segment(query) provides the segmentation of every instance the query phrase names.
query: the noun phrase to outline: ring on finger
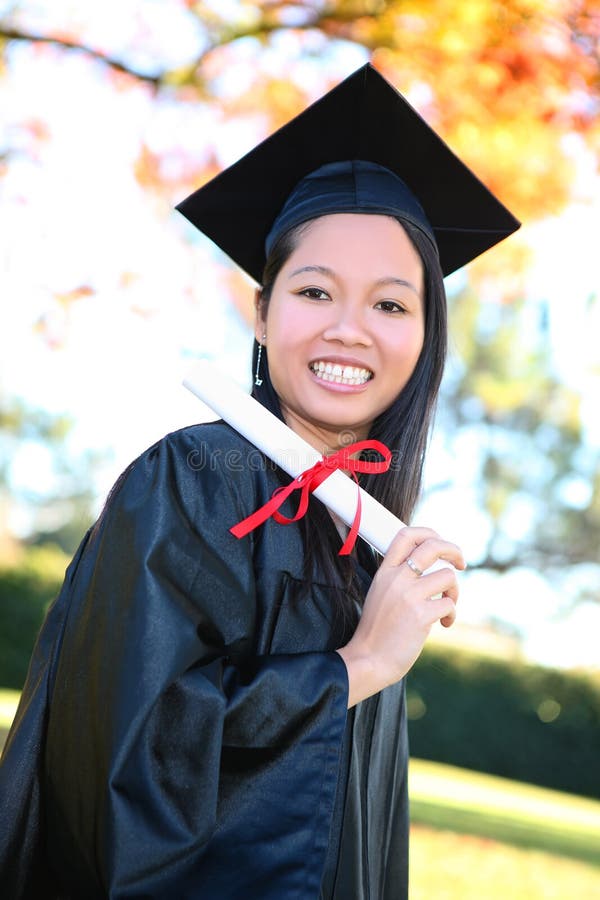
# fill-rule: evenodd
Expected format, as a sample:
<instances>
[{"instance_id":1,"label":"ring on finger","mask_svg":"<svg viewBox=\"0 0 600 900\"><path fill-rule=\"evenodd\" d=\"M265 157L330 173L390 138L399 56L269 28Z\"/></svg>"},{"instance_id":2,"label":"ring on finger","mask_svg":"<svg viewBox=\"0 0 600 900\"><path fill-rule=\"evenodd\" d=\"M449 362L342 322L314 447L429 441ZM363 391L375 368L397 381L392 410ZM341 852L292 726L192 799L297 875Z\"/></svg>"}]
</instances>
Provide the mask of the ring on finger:
<instances>
[{"instance_id":1,"label":"ring on finger","mask_svg":"<svg viewBox=\"0 0 600 900\"><path fill-rule=\"evenodd\" d=\"M407 557L406 562L407 566L418 576L423 576L423 570L418 567L411 557Z\"/></svg>"}]
</instances>

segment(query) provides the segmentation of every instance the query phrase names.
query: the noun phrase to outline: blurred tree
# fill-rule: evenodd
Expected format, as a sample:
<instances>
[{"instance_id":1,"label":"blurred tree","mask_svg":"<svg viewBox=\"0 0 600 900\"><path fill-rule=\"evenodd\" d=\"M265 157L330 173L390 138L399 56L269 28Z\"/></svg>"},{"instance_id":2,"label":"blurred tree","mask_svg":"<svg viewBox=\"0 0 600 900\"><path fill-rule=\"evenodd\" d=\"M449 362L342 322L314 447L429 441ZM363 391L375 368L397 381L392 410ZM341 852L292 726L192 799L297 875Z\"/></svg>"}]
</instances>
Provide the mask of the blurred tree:
<instances>
[{"instance_id":1,"label":"blurred tree","mask_svg":"<svg viewBox=\"0 0 600 900\"><path fill-rule=\"evenodd\" d=\"M219 169L218 135L205 122L248 121L256 125L257 137L284 122L331 86L321 61L351 47L358 48L402 91L459 154L518 216L529 222L559 212L569 199L574 181L573 142L597 157L600 149L600 5L598 0L397 0L314 0L294 3L277 0L162 0L137 6L136 15L124 16L112 33L96 27L94 4L48 8L24 1L13 3L0 21L0 36L7 59L10 47L27 45L42 53L80 53L106 68L118 90L145 88L159 100L196 105L203 130L194 149L177 132L163 137L158 148L149 138L141 143L135 171L139 183L162 200L165 209ZM481 500L491 523L487 552L479 564L500 570L516 561L541 567L596 559L600 540L600 490L597 451L586 444L576 395L566 387L553 369L541 320L532 330L520 300L528 257L517 237L483 258L469 269L469 286L454 298L452 313L459 357L449 371L442 421L450 442L457 430L477 445ZM167 47L156 19L160 11L172 24L177 18L188 40L180 55ZM29 147L48 135L42 123L28 123ZM498 303L488 305L480 300L492 278ZM521 519L516 548L515 515Z\"/></svg>"},{"instance_id":2,"label":"blurred tree","mask_svg":"<svg viewBox=\"0 0 600 900\"><path fill-rule=\"evenodd\" d=\"M414 101L427 119L519 217L530 219L558 211L568 199L573 167L561 139L567 133L578 133L596 153L600 148L600 6L597 0L470 0L466 4L445 0L328 0L296 3L283 0L239 0L222 5L212 0L161 0L166 14L186 13L190 30L197 34L197 53L183 64L162 63L160 51L143 67L130 61L140 57L149 38L143 5L139 6L137 26L126 43L115 33L113 47L106 47L106 36L94 43L93 4L88 16L67 6L44 23L44 29L34 27L37 10L26 2L15 3L0 24L0 40L33 42L83 52L107 65L119 80L125 76L187 102L217 103L225 116L256 115L268 119L265 129L280 125L329 85L305 88L299 60L321 55L334 43L350 42L365 48L375 66ZM162 192L167 180L194 182L213 174L213 160L199 173L181 156L179 172L171 155L167 171L147 148L142 148L140 171L146 184L152 180ZM277 71L257 64L260 55L286 37L291 64ZM233 93L222 90L228 73L242 62L245 77Z\"/></svg>"},{"instance_id":3,"label":"blurred tree","mask_svg":"<svg viewBox=\"0 0 600 900\"><path fill-rule=\"evenodd\" d=\"M93 475L96 468L105 457L101 452L91 451L81 454L69 449L68 439L72 424L68 417L53 415L45 411L31 408L21 401L13 400L0 407L0 510L4 513L0 518L0 557L10 560L14 554L14 520L16 516L22 520L18 529L27 535L27 544L34 545L54 544L69 555L74 552L85 530L93 520L95 496ZM28 468L29 477L24 484L23 475L17 473L17 466Z\"/></svg>"},{"instance_id":4,"label":"blurred tree","mask_svg":"<svg viewBox=\"0 0 600 900\"><path fill-rule=\"evenodd\" d=\"M475 449L476 469L469 474L479 491L479 502L489 517L490 527L486 551L476 565L501 571L517 566L528 566L541 571L597 561L600 542L600 449L586 442L578 393L563 382L556 373L545 328L546 310L543 304L534 309L521 301L505 304L481 303L469 287L451 298L452 342L451 362L445 379L441 409L442 429L453 456L459 456L469 444ZM536 316L541 320L536 328L531 325ZM463 451L455 449L459 441Z\"/></svg>"}]
</instances>

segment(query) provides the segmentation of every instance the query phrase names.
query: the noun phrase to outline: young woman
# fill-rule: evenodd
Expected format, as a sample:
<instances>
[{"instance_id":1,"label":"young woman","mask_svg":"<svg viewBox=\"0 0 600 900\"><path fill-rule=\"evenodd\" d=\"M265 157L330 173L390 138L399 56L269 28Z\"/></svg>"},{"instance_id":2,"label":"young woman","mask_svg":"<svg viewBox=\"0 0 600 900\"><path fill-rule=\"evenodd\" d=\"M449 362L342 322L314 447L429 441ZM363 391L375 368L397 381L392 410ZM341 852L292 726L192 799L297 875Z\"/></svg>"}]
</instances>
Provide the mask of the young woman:
<instances>
[{"instance_id":1,"label":"young woman","mask_svg":"<svg viewBox=\"0 0 600 900\"><path fill-rule=\"evenodd\" d=\"M414 663L433 623L452 624L458 592L455 570L465 567L460 549L427 528L402 528L382 561L360 540L350 555L339 556L346 529L313 497L306 518L285 527L271 519L239 541L229 529L265 503L287 478L222 421L183 429L159 441L126 470L68 570L64 587L42 629L17 718L7 745L0 791L10 821L0 842L0 882L9 897L114 898L205 898L209 900L307 898L400 900L407 895L407 748L403 677ZM371 91L381 91L396 116L399 98L369 66L299 117L311 151L291 177L286 141L297 147L297 119L241 163L266 167L258 206L234 188L241 174L236 166L187 200L183 210L193 220L227 218L238 249L226 248L252 274L261 269L256 315L255 396L325 456L356 440L379 440L392 451L393 464L386 473L365 477L364 486L407 521L419 492L424 449L443 366L446 330L442 267L457 252L454 239L440 241L419 199L378 152L342 157L334 112L360 96L372 108ZM423 574L439 558L452 565ZM258 230L260 249L244 255ZM324 121L332 140L319 142ZM510 215L492 197L499 218ZM322 156L311 164L314 144ZM215 196L220 212L209 212Z\"/></svg>"}]
</instances>

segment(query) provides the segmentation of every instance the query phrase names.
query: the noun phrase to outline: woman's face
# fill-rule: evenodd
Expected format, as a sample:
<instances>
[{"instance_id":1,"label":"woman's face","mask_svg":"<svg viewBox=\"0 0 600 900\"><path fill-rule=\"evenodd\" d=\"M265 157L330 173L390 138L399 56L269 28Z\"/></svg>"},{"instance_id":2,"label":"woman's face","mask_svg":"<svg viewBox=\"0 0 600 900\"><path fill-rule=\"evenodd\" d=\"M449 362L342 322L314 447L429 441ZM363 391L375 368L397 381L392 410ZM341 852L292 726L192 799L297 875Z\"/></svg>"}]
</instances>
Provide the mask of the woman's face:
<instances>
[{"instance_id":1,"label":"woman's face","mask_svg":"<svg viewBox=\"0 0 600 900\"><path fill-rule=\"evenodd\" d=\"M424 341L423 265L401 224L388 216L357 214L333 214L314 220L303 231L295 249L277 275L268 304L258 308L255 337L267 347L270 373L287 424L320 451L366 437L375 418L388 408L411 377Z\"/></svg>"}]
</instances>

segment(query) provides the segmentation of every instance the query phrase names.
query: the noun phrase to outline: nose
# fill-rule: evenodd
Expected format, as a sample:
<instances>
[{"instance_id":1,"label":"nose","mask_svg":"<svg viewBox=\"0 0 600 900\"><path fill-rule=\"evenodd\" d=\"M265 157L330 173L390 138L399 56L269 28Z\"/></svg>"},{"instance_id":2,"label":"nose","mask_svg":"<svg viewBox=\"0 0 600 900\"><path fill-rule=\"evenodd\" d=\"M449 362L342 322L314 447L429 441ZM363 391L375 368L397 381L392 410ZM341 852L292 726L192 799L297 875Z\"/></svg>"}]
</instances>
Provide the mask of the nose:
<instances>
[{"instance_id":1,"label":"nose","mask_svg":"<svg viewBox=\"0 0 600 900\"><path fill-rule=\"evenodd\" d=\"M359 345L367 347L372 346L372 339L364 321L362 311L359 307L349 304L334 304L332 318L323 332L323 338L328 341L341 343L346 346L354 346Z\"/></svg>"}]
</instances>

